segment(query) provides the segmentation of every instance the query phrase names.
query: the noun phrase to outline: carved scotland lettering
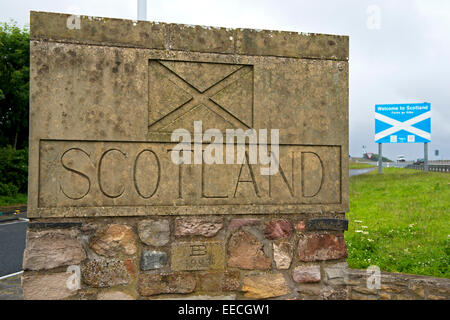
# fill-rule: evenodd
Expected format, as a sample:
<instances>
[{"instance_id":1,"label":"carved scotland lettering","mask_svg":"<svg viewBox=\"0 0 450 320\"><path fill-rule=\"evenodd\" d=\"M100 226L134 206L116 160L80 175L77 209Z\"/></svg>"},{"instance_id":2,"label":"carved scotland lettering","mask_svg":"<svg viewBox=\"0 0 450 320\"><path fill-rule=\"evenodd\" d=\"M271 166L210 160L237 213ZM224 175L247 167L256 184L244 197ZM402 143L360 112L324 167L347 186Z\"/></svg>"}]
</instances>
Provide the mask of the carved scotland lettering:
<instances>
[{"instance_id":1,"label":"carved scotland lettering","mask_svg":"<svg viewBox=\"0 0 450 320\"><path fill-rule=\"evenodd\" d=\"M242 164L174 164L169 154L175 143L124 142L98 142L43 140L41 143L39 208L44 211L49 208L62 207L76 207L81 213L84 207L95 208L101 212L102 207L119 206L142 207L152 213L162 206L225 206L223 213L231 206L250 205L273 206L281 211L288 210L285 204L300 208L304 205L340 204L340 147L280 145L279 172L274 175L260 175L259 165L249 164L248 159Z\"/></svg>"}]
</instances>

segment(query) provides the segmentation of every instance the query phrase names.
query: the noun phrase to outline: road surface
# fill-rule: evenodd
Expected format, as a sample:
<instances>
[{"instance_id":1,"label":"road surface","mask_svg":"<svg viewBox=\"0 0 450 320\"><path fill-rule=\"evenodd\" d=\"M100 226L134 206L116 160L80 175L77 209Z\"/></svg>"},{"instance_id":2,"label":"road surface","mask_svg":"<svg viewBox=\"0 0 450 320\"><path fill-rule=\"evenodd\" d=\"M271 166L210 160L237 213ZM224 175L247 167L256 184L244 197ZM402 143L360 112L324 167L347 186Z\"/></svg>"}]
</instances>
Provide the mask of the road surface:
<instances>
[{"instance_id":1,"label":"road surface","mask_svg":"<svg viewBox=\"0 0 450 320\"><path fill-rule=\"evenodd\" d=\"M22 260L25 247L25 239L27 227L27 222L18 220L9 222L0 223L0 277L22 271Z\"/></svg>"}]
</instances>

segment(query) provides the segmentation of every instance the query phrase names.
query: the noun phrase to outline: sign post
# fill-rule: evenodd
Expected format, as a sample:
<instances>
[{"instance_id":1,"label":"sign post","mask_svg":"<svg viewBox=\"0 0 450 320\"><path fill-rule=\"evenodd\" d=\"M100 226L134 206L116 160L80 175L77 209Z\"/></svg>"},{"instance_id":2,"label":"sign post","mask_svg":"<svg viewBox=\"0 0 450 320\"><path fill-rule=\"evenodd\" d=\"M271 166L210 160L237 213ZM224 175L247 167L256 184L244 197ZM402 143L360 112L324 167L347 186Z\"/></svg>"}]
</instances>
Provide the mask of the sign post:
<instances>
[{"instance_id":1,"label":"sign post","mask_svg":"<svg viewBox=\"0 0 450 320\"><path fill-rule=\"evenodd\" d=\"M379 156L382 157L381 152L382 150L381 143L424 143L424 168L426 173L428 170L428 144L431 140L431 103L415 103L413 104L384 104L375 106L375 142L379 144ZM379 173L382 173L380 165L379 166Z\"/></svg>"},{"instance_id":2,"label":"sign post","mask_svg":"<svg viewBox=\"0 0 450 320\"><path fill-rule=\"evenodd\" d=\"M381 174L382 174L382 156L383 158L382 151L382 143L379 143L378 146L378 156L379 154L378 163L378 173Z\"/></svg>"},{"instance_id":3,"label":"sign post","mask_svg":"<svg viewBox=\"0 0 450 320\"><path fill-rule=\"evenodd\" d=\"M138 0L138 20L141 21L146 21L147 19L147 0Z\"/></svg>"}]
</instances>

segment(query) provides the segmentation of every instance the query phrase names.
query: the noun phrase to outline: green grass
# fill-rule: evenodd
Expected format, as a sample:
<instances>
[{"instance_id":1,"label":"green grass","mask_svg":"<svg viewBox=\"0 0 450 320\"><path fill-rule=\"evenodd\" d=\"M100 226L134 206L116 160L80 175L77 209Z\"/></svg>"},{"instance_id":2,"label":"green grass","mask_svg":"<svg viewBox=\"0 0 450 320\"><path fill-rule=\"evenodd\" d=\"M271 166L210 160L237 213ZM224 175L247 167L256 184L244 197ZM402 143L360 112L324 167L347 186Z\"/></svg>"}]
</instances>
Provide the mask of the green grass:
<instances>
[{"instance_id":1,"label":"green grass","mask_svg":"<svg viewBox=\"0 0 450 320\"><path fill-rule=\"evenodd\" d=\"M27 202L27 195L25 194L18 194L14 196L8 196L0 195L0 206L9 206L19 204L26 204Z\"/></svg>"},{"instance_id":2,"label":"green grass","mask_svg":"<svg viewBox=\"0 0 450 320\"><path fill-rule=\"evenodd\" d=\"M350 163L349 165L349 169L362 169L376 167L376 164L359 163Z\"/></svg>"},{"instance_id":3,"label":"green grass","mask_svg":"<svg viewBox=\"0 0 450 320\"><path fill-rule=\"evenodd\" d=\"M383 168L384 175L379 175L374 171L364 175L350 177L350 196L349 229L345 236L349 252L348 263L351 268L366 268L371 265L377 265L384 271L408 273L450 278L450 173L430 173L426 174L420 171L398 168Z\"/></svg>"}]
</instances>

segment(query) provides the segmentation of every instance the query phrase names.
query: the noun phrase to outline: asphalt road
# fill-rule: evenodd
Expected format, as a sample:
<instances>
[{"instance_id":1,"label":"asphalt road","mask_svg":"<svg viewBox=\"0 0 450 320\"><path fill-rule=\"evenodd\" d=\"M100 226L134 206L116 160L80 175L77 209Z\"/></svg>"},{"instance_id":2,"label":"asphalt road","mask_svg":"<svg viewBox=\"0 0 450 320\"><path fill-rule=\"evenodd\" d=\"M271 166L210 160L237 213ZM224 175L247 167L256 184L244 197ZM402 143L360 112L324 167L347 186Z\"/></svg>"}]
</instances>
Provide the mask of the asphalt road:
<instances>
[{"instance_id":1,"label":"asphalt road","mask_svg":"<svg viewBox=\"0 0 450 320\"><path fill-rule=\"evenodd\" d=\"M27 222L23 221L14 221L8 222L0 223L0 277L6 275L22 271L22 264L23 254L25 247L25 239L27 227Z\"/></svg>"}]
</instances>

